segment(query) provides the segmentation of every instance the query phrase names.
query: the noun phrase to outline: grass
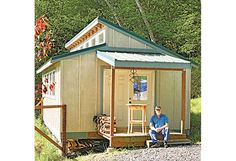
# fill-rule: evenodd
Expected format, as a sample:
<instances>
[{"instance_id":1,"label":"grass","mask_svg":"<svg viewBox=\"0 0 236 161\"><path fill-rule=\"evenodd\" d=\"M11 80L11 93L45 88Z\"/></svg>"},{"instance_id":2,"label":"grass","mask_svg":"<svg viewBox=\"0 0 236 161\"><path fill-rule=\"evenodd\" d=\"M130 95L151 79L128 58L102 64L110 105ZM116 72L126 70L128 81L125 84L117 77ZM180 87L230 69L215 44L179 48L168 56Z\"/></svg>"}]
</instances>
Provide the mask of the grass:
<instances>
[{"instance_id":1,"label":"grass","mask_svg":"<svg viewBox=\"0 0 236 161\"><path fill-rule=\"evenodd\" d=\"M190 133L189 138L193 143L197 144L201 143L201 98L195 98L197 99L192 99L191 101L191 105L190 122Z\"/></svg>"},{"instance_id":2,"label":"grass","mask_svg":"<svg viewBox=\"0 0 236 161\"><path fill-rule=\"evenodd\" d=\"M59 150L47 140L39 134L40 133L35 132L35 160L38 161L57 161L64 160L64 159L61 155ZM50 135L46 128L42 122L41 119L37 118L39 119L35 119L35 126L36 126L40 129L45 133L49 135Z\"/></svg>"}]
</instances>

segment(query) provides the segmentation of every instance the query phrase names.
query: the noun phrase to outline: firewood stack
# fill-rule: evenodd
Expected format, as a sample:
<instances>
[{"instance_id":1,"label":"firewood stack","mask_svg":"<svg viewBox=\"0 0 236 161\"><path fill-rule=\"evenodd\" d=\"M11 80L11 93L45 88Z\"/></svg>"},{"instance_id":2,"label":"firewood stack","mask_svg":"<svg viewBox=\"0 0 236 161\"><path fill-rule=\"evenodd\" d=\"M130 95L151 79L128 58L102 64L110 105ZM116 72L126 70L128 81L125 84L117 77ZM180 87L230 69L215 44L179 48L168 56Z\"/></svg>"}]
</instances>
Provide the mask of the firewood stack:
<instances>
[{"instance_id":1,"label":"firewood stack","mask_svg":"<svg viewBox=\"0 0 236 161\"><path fill-rule=\"evenodd\" d=\"M102 116L98 116L97 119L97 128L100 133L102 133L109 134L110 132L110 116L104 115L100 115ZM116 120L114 116L114 134L116 131Z\"/></svg>"}]
</instances>

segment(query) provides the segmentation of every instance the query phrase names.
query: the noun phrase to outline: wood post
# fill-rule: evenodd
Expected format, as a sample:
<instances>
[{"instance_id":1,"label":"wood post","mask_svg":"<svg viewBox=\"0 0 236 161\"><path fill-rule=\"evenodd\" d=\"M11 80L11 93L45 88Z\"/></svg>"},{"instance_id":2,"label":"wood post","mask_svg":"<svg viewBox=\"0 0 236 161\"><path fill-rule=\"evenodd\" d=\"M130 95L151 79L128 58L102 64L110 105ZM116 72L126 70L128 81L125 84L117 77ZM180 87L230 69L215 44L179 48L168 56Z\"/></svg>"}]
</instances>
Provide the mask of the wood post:
<instances>
[{"instance_id":1,"label":"wood post","mask_svg":"<svg viewBox=\"0 0 236 161\"><path fill-rule=\"evenodd\" d=\"M64 107L62 109L62 147L63 155L67 154L67 150L66 139L66 120L67 118L66 117L67 113L66 115L67 108L66 110L66 105L64 105Z\"/></svg>"},{"instance_id":2,"label":"wood post","mask_svg":"<svg viewBox=\"0 0 236 161\"><path fill-rule=\"evenodd\" d=\"M182 72L182 92L181 107L181 134L184 134L185 132L185 119L186 103L186 72L184 69Z\"/></svg>"},{"instance_id":3,"label":"wood post","mask_svg":"<svg viewBox=\"0 0 236 161\"><path fill-rule=\"evenodd\" d=\"M41 105L35 106L35 109L38 109L43 110L45 108L50 108L48 109L57 108L61 108L62 112L62 125L61 140L62 146L58 145L55 141L48 136L35 126L35 130L39 133L45 138L53 144L62 151L64 156L67 154L66 135L66 118L67 120L66 113L67 109L65 104L63 105L47 105L45 106Z\"/></svg>"},{"instance_id":4,"label":"wood post","mask_svg":"<svg viewBox=\"0 0 236 161\"><path fill-rule=\"evenodd\" d=\"M43 102L44 98L43 96L38 103L37 102L36 106L43 106ZM43 121L43 108L41 108L40 111L40 116Z\"/></svg>"},{"instance_id":5,"label":"wood post","mask_svg":"<svg viewBox=\"0 0 236 161\"><path fill-rule=\"evenodd\" d=\"M55 146L59 149L62 150L63 148L52 139L48 136L42 131L38 128L35 126L35 131L36 131L46 139L49 141Z\"/></svg>"},{"instance_id":6,"label":"wood post","mask_svg":"<svg viewBox=\"0 0 236 161\"><path fill-rule=\"evenodd\" d=\"M114 105L115 93L115 68L112 68L111 70L112 74L111 72L112 76L111 81L111 98L110 102L111 100L110 111L110 138L111 136L110 142L110 146L112 146L112 138L114 135L114 129L113 131L114 127L114 107L115 103Z\"/></svg>"}]
</instances>

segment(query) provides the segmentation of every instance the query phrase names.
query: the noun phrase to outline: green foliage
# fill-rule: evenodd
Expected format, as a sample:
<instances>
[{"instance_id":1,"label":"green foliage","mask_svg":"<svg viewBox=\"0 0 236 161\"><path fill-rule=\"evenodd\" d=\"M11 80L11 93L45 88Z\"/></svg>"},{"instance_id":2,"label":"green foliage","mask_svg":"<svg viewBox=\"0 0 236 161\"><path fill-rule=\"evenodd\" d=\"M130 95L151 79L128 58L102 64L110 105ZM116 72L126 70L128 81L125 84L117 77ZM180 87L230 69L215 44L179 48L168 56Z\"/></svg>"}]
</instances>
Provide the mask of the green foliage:
<instances>
[{"instance_id":1,"label":"green foliage","mask_svg":"<svg viewBox=\"0 0 236 161\"><path fill-rule=\"evenodd\" d=\"M195 98L197 99L192 99L191 101L191 105L190 122L190 133L189 137L193 143L197 143L201 142L201 98Z\"/></svg>"},{"instance_id":2,"label":"green foliage","mask_svg":"<svg viewBox=\"0 0 236 161\"><path fill-rule=\"evenodd\" d=\"M97 16L101 16L116 24L118 19L122 26L150 40L148 32L141 15L134 0L89 0L91 1L83 0L35 0L35 11L36 19L42 15L46 15L49 20L50 28L53 32L54 46L52 50L53 55L62 53L67 51L64 46L72 38L91 21ZM200 64L201 62L201 16L200 18L201 10L200 11L201 5L200 0L173 0L169 1L165 0L149 0L147 1L140 1L142 7L148 21L157 43L169 48L178 53ZM201 73L199 68L192 73L192 80L193 86L191 95L193 98L201 96L200 88L201 86L200 77ZM41 64L37 64L36 69L46 61L45 59ZM107 5L106 1L108 1L111 6Z\"/></svg>"},{"instance_id":3,"label":"green foliage","mask_svg":"<svg viewBox=\"0 0 236 161\"><path fill-rule=\"evenodd\" d=\"M191 86L191 98L197 98L201 96L201 68L193 68L192 71Z\"/></svg>"},{"instance_id":4,"label":"green foliage","mask_svg":"<svg viewBox=\"0 0 236 161\"><path fill-rule=\"evenodd\" d=\"M35 132L35 160L38 161L58 161L63 160L63 157L61 157L59 150L47 140L40 135L39 133ZM42 120L38 118L38 119L35 120L35 126L36 126L40 129L45 133L48 135L50 135L45 126L42 122Z\"/></svg>"}]
</instances>

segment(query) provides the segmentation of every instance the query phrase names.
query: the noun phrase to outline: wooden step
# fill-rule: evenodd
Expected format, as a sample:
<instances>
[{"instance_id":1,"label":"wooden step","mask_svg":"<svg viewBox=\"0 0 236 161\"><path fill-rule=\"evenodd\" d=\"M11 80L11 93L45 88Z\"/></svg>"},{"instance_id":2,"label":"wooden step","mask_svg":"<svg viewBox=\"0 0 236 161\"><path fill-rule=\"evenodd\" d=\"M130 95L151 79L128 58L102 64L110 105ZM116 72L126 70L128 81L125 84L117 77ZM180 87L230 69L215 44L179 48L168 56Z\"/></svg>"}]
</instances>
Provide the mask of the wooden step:
<instances>
[{"instance_id":1,"label":"wooden step","mask_svg":"<svg viewBox=\"0 0 236 161\"><path fill-rule=\"evenodd\" d=\"M168 145L178 145L191 144L191 141L188 139L180 139L176 140L170 140L168 141ZM146 144L147 148L150 148L151 145L153 145L152 140L146 140ZM158 141L162 143L163 143L163 140Z\"/></svg>"}]
</instances>

